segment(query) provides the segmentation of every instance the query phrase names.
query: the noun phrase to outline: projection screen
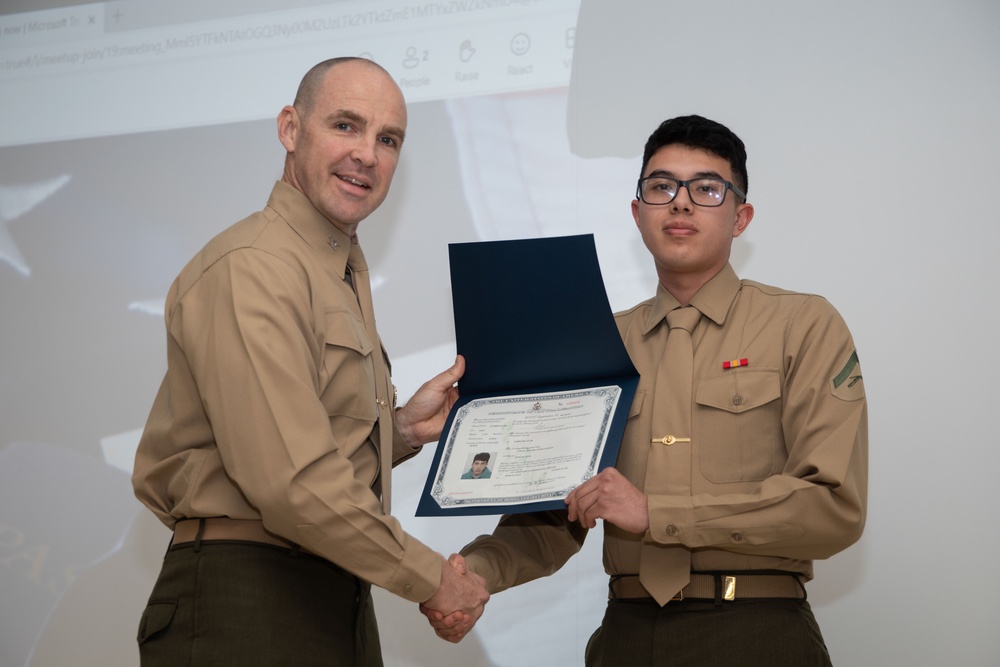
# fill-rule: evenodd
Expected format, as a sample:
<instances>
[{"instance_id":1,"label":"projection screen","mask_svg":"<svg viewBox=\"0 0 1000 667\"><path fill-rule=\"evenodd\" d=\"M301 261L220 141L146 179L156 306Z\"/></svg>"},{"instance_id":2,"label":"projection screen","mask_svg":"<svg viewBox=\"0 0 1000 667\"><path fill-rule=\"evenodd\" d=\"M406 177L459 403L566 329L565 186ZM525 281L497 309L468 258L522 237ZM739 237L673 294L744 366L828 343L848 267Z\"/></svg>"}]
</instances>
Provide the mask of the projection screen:
<instances>
[{"instance_id":1,"label":"projection screen","mask_svg":"<svg viewBox=\"0 0 1000 667\"><path fill-rule=\"evenodd\" d=\"M862 542L818 567L808 593L836 665L996 665L1000 659L997 553L998 453L990 406L998 315L996 199L1000 140L1000 7L988 0L680 3L669 0L127 0L92 3L23 0L0 4L0 612L0 666L137 665L136 627L171 534L133 498L129 478L135 446L165 368L164 297L185 262L217 232L263 206L284 161L274 122L308 67L331 56L360 55L378 61L395 77L410 105L408 135L389 199L359 230L371 266L378 321L402 400L452 360L455 350L447 255L448 243L594 233L610 303L618 311L653 295L657 276L629 213L644 140L661 119L695 112L728 124L748 145L753 224L734 245L733 265L742 277L827 297L844 315L857 341L869 394L871 447L870 516ZM415 606L379 590L375 593L386 665L581 666L587 640L600 622L608 592L597 530L579 554L554 576L494 596L474 633L456 647L437 640ZM413 514L432 456L427 451L394 474L394 510L407 530L446 555L493 528L494 517L417 519Z\"/></svg>"}]
</instances>

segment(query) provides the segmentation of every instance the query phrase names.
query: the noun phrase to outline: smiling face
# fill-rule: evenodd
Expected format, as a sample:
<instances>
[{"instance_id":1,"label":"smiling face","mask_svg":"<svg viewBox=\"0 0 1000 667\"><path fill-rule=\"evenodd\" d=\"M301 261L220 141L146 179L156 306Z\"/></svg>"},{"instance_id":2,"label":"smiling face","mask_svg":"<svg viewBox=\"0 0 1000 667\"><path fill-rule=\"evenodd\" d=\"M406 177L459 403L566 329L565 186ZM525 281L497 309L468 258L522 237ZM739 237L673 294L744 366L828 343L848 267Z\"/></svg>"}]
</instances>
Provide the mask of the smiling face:
<instances>
[{"instance_id":1,"label":"smiling face","mask_svg":"<svg viewBox=\"0 0 1000 667\"><path fill-rule=\"evenodd\" d=\"M730 191L720 207L707 207L694 204L686 188L681 188L674 200L668 204L654 206L636 199L632 203L632 213L645 245L653 256L660 282L683 303L725 266L729 259L732 241L745 230L753 216L753 208ZM734 177L728 160L707 151L678 144L668 144L654 153L643 172L643 177L657 175L683 180L701 177L716 177L732 182Z\"/></svg>"},{"instance_id":2,"label":"smiling face","mask_svg":"<svg viewBox=\"0 0 1000 667\"><path fill-rule=\"evenodd\" d=\"M286 106L278 117L279 138L287 152L283 179L304 194L318 211L348 235L353 236L359 223L376 209L386 197L398 161L406 127L406 109L402 94L390 76L379 67L366 61L355 60L338 64L328 70L310 102L299 107Z\"/></svg>"},{"instance_id":3,"label":"smiling face","mask_svg":"<svg viewBox=\"0 0 1000 667\"><path fill-rule=\"evenodd\" d=\"M527 34L519 33L513 37L510 46L512 53L519 56L525 54L530 50L531 42L530 38Z\"/></svg>"}]
</instances>

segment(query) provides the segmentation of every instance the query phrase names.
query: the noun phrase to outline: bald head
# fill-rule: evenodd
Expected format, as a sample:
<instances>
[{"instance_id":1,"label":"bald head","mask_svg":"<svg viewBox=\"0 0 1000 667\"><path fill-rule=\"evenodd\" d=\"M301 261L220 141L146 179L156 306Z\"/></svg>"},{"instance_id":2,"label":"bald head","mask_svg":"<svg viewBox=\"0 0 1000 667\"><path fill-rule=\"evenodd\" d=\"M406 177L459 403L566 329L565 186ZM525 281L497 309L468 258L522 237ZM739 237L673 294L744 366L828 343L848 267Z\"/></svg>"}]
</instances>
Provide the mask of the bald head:
<instances>
[{"instance_id":1,"label":"bald head","mask_svg":"<svg viewBox=\"0 0 1000 667\"><path fill-rule=\"evenodd\" d=\"M383 73L386 77L391 79L391 75L378 64L365 58L357 57L337 57L320 62L311 68L304 76L299 85L293 105L301 116L306 116L314 109L318 97L321 93L326 76L333 68L348 63L357 63Z\"/></svg>"}]
</instances>

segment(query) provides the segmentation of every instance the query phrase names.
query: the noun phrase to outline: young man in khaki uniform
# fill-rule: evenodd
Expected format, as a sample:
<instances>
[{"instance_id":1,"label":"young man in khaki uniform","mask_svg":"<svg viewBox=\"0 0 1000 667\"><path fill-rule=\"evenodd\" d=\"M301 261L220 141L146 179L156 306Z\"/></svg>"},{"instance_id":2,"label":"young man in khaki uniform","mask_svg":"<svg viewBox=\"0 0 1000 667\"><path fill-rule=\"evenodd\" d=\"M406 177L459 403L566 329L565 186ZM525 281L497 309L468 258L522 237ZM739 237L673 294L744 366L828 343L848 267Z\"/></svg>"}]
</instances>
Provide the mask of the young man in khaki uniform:
<instances>
[{"instance_id":1,"label":"young man in khaki uniform","mask_svg":"<svg viewBox=\"0 0 1000 667\"><path fill-rule=\"evenodd\" d=\"M666 120L648 139L632 211L637 228L655 263L659 282L655 296L616 316L622 338L641 377L617 463L578 487L567 498L568 511L505 516L492 535L479 538L462 550L468 567L484 577L491 594L551 573L576 552L597 519L604 519L604 562L610 578L608 611L586 650L588 666L747 665L774 667L830 664L829 656L808 603L805 584L813 577L813 559L829 557L859 540L865 521L867 489L867 408L857 351L844 321L825 299L738 279L729 262L732 241L746 230L755 211L747 201L746 153L742 141L724 126L696 115ZM440 636L456 642L468 631L442 614L425 611Z\"/></svg>"},{"instance_id":2,"label":"young man in khaki uniform","mask_svg":"<svg viewBox=\"0 0 1000 667\"><path fill-rule=\"evenodd\" d=\"M464 370L463 360L423 385L406 405L396 409L388 362L374 322L367 266L356 234L359 223L384 201L399 158L408 119L402 94L387 72L364 58L341 58L319 63L302 80L294 105L284 107L277 119L278 137L287 151L283 178L274 186L265 208L219 234L183 270L168 293L166 310L168 368L138 448L133 478L136 495L175 533L138 631L142 665L382 665L369 585L378 585L406 599L454 613L460 627L475 621L489 597L479 579L407 534L389 512L390 467L416 454L424 443L436 440L457 394L454 385Z\"/></svg>"}]
</instances>

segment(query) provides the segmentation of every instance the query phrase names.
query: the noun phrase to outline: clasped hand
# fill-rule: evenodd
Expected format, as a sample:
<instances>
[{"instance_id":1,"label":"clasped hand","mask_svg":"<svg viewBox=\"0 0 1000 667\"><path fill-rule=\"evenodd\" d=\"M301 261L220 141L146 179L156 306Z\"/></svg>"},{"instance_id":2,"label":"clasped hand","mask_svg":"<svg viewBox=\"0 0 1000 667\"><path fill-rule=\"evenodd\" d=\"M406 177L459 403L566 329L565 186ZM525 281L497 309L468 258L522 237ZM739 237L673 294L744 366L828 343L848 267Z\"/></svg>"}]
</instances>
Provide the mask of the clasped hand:
<instances>
[{"instance_id":1,"label":"clasped hand","mask_svg":"<svg viewBox=\"0 0 1000 667\"><path fill-rule=\"evenodd\" d=\"M586 528L594 528L598 519L603 519L631 532L642 534L650 528L646 495L614 468L607 468L572 491L566 498L569 520L580 522ZM473 572L468 572L464 558L454 553L443 566L441 586L432 598L419 606L439 637L456 644L465 637L481 616L489 596L484 587L484 580ZM460 587L467 597L460 601L447 592L453 586Z\"/></svg>"},{"instance_id":2,"label":"clasped hand","mask_svg":"<svg viewBox=\"0 0 1000 667\"><path fill-rule=\"evenodd\" d=\"M420 605L420 610L426 617L438 636L452 643L458 643L467 635L481 616L490 597L485 587L485 579L473 572L468 571L464 558L458 554L454 554L446 561L442 561L442 572L441 583L435 594L429 599Z\"/></svg>"}]
</instances>

